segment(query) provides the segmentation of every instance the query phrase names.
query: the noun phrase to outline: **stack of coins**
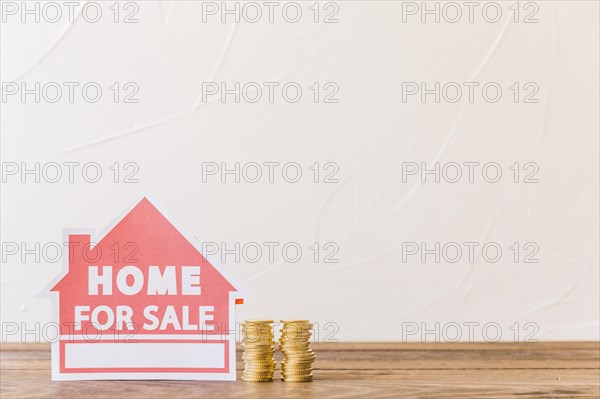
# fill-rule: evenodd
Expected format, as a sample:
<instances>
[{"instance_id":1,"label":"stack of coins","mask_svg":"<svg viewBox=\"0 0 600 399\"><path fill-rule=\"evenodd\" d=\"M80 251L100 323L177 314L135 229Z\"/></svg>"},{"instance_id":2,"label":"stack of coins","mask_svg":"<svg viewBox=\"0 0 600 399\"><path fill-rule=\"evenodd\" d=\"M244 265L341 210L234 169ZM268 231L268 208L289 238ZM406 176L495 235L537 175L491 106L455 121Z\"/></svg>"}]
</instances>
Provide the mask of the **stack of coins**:
<instances>
[{"instance_id":1,"label":"stack of coins","mask_svg":"<svg viewBox=\"0 0 600 399\"><path fill-rule=\"evenodd\" d=\"M310 343L311 331L313 324L306 320L280 320L283 324L281 331L280 343L279 347L284 356L284 359L281 365L281 380L287 382L307 382L312 381L312 364L315 358L314 352L309 347Z\"/></svg>"},{"instance_id":2,"label":"stack of coins","mask_svg":"<svg viewBox=\"0 0 600 399\"><path fill-rule=\"evenodd\" d=\"M244 351L242 356L245 364L242 380L250 382L265 382L272 381L275 368L274 351L274 339L272 326L273 320L251 320L245 321L242 325L242 344Z\"/></svg>"}]
</instances>

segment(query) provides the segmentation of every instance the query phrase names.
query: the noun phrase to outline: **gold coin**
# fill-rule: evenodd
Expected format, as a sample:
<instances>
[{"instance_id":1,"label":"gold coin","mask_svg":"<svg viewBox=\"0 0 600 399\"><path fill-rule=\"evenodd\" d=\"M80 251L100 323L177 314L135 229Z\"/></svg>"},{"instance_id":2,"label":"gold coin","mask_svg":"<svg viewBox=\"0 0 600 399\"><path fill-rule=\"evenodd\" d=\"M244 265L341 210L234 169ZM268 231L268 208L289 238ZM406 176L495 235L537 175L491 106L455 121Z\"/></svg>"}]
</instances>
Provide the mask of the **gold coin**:
<instances>
[{"instance_id":1,"label":"gold coin","mask_svg":"<svg viewBox=\"0 0 600 399\"><path fill-rule=\"evenodd\" d=\"M242 324L241 327L245 330L258 330L256 331L265 330L273 330L274 326L275 325L269 324Z\"/></svg>"},{"instance_id":2,"label":"gold coin","mask_svg":"<svg viewBox=\"0 0 600 399\"><path fill-rule=\"evenodd\" d=\"M312 376L312 370L301 370L297 371L288 371L282 372L282 375L286 377L295 377Z\"/></svg>"},{"instance_id":3,"label":"gold coin","mask_svg":"<svg viewBox=\"0 0 600 399\"><path fill-rule=\"evenodd\" d=\"M308 368L306 369L283 369L282 368L281 373L285 375L290 374L288 375L297 374L308 374L312 373L312 368Z\"/></svg>"},{"instance_id":4,"label":"gold coin","mask_svg":"<svg viewBox=\"0 0 600 399\"><path fill-rule=\"evenodd\" d=\"M273 377L272 375L261 376L247 375L243 375L242 378L243 381L254 382L263 382L270 381L274 378Z\"/></svg>"},{"instance_id":5,"label":"gold coin","mask_svg":"<svg viewBox=\"0 0 600 399\"><path fill-rule=\"evenodd\" d=\"M279 347L295 349L296 348L300 349L307 348L308 348L311 342L308 340L290 340L286 338L287 339L280 339L279 342Z\"/></svg>"},{"instance_id":6,"label":"gold coin","mask_svg":"<svg viewBox=\"0 0 600 399\"><path fill-rule=\"evenodd\" d=\"M309 342L313 335L309 334L303 336L291 334L287 335L284 332L279 339L280 344L281 343L293 343L297 342L298 343L302 343Z\"/></svg>"},{"instance_id":7,"label":"gold coin","mask_svg":"<svg viewBox=\"0 0 600 399\"><path fill-rule=\"evenodd\" d=\"M265 342L273 341L274 337L273 333L271 332L260 332L258 333L243 333L242 338L242 342L254 342L267 341Z\"/></svg>"},{"instance_id":8,"label":"gold coin","mask_svg":"<svg viewBox=\"0 0 600 399\"><path fill-rule=\"evenodd\" d=\"M263 373L272 372L274 368L274 366L270 366L272 367L254 367L256 368L247 367L243 370L246 372L259 373Z\"/></svg>"},{"instance_id":9,"label":"gold coin","mask_svg":"<svg viewBox=\"0 0 600 399\"><path fill-rule=\"evenodd\" d=\"M244 371L249 372L271 372L275 370L275 365L271 365L273 366L269 366L263 367L256 366L250 367L252 366L246 366L244 369Z\"/></svg>"},{"instance_id":10,"label":"gold coin","mask_svg":"<svg viewBox=\"0 0 600 399\"><path fill-rule=\"evenodd\" d=\"M253 337L244 337L241 341L241 343L249 345L264 345L273 344L274 340L274 336L255 336Z\"/></svg>"},{"instance_id":11,"label":"gold coin","mask_svg":"<svg viewBox=\"0 0 600 399\"><path fill-rule=\"evenodd\" d=\"M306 363L298 363L286 364L282 363L281 365L281 369L284 370L302 370L311 369L312 367L312 362L308 362Z\"/></svg>"},{"instance_id":12,"label":"gold coin","mask_svg":"<svg viewBox=\"0 0 600 399\"><path fill-rule=\"evenodd\" d=\"M282 349L280 348L281 353L285 355L293 356L298 355L314 355L314 352L311 351L311 349L298 350L294 349L295 350L286 349Z\"/></svg>"},{"instance_id":13,"label":"gold coin","mask_svg":"<svg viewBox=\"0 0 600 399\"><path fill-rule=\"evenodd\" d=\"M308 359L315 359L316 357L314 353L303 353L300 352L296 353L285 353L284 355L284 359L286 360L291 359L289 360Z\"/></svg>"},{"instance_id":14,"label":"gold coin","mask_svg":"<svg viewBox=\"0 0 600 399\"><path fill-rule=\"evenodd\" d=\"M304 336L290 334L288 335L284 334L282 334L279 340L279 342L292 342L290 343L297 342L308 342L312 336L311 334L304 335Z\"/></svg>"},{"instance_id":15,"label":"gold coin","mask_svg":"<svg viewBox=\"0 0 600 399\"><path fill-rule=\"evenodd\" d=\"M259 377L263 378L272 377L274 374L274 370L260 371L247 371L245 369L243 375L247 377L252 377L256 378Z\"/></svg>"},{"instance_id":16,"label":"gold coin","mask_svg":"<svg viewBox=\"0 0 600 399\"><path fill-rule=\"evenodd\" d=\"M274 370L244 370L244 375L249 376L264 376L273 375Z\"/></svg>"},{"instance_id":17,"label":"gold coin","mask_svg":"<svg viewBox=\"0 0 600 399\"><path fill-rule=\"evenodd\" d=\"M248 331L252 332L257 331L257 332L264 331L274 331L274 326L272 325L267 324L265 325L242 325L242 330L244 331Z\"/></svg>"},{"instance_id":18,"label":"gold coin","mask_svg":"<svg viewBox=\"0 0 600 399\"><path fill-rule=\"evenodd\" d=\"M307 358L313 359L317 357L315 355L311 353L296 352L294 353L284 353L284 359L289 359L293 360L300 359L309 359Z\"/></svg>"},{"instance_id":19,"label":"gold coin","mask_svg":"<svg viewBox=\"0 0 600 399\"><path fill-rule=\"evenodd\" d=\"M274 362L270 363L250 363L246 362L245 364L245 368L270 368L275 367L275 363Z\"/></svg>"},{"instance_id":20,"label":"gold coin","mask_svg":"<svg viewBox=\"0 0 600 399\"><path fill-rule=\"evenodd\" d=\"M310 368L302 369L298 369L294 368L290 369L282 369L282 373L285 374L308 374L312 373L312 368L308 367Z\"/></svg>"},{"instance_id":21,"label":"gold coin","mask_svg":"<svg viewBox=\"0 0 600 399\"><path fill-rule=\"evenodd\" d=\"M289 367L306 367L307 364L310 365L314 363L314 359L297 359L289 360L291 359L286 359L281 363L283 367L291 366Z\"/></svg>"},{"instance_id":22,"label":"gold coin","mask_svg":"<svg viewBox=\"0 0 600 399\"><path fill-rule=\"evenodd\" d=\"M306 345L279 345L279 347L280 351L290 353L302 353L306 352L310 353L311 349L309 345L305 344Z\"/></svg>"},{"instance_id":23,"label":"gold coin","mask_svg":"<svg viewBox=\"0 0 600 399\"><path fill-rule=\"evenodd\" d=\"M312 381L312 377L294 378L287 378L283 377L282 376L281 381L286 382L295 383L310 382Z\"/></svg>"},{"instance_id":24,"label":"gold coin","mask_svg":"<svg viewBox=\"0 0 600 399\"><path fill-rule=\"evenodd\" d=\"M302 345L279 345L279 349L283 352L293 353L297 352L299 353L311 351L310 345L309 344L306 344Z\"/></svg>"},{"instance_id":25,"label":"gold coin","mask_svg":"<svg viewBox=\"0 0 600 399\"><path fill-rule=\"evenodd\" d=\"M286 353L284 354L284 358L285 360L289 359L291 360L304 359L314 359L317 357L312 353L302 353L298 352L300 353Z\"/></svg>"},{"instance_id":26,"label":"gold coin","mask_svg":"<svg viewBox=\"0 0 600 399\"><path fill-rule=\"evenodd\" d=\"M246 361L245 364L248 368L250 366L257 367L265 367L274 366L275 364L276 363L272 360L267 360L269 361L252 361L250 362Z\"/></svg>"},{"instance_id":27,"label":"gold coin","mask_svg":"<svg viewBox=\"0 0 600 399\"><path fill-rule=\"evenodd\" d=\"M290 352L290 353L297 352L309 352L309 350L312 354L312 350L309 343L306 343L302 344L292 344L294 345L286 344L284 345L280 344L279 347L281 351Z\"/></svg>"},{"instance_id":28,"label":"gold coin","mask_svg":"<svg viewBox=\"0 0 600 399\"><path fill-rule=\"evenodd\" d=\"M271 334L259 334L255 335L245 335L243 336L241 341L243 342L252 343L271 342L274 340L274 336Z\"/></svg>"},{"instance_id":29,"label":"gold coin","mask_svg":"<svg viewBox=\"0 0 600 399\"><path fill-rule=\"evenodd\" d=\"M307 325L306 327L301 327L294 325L288 325L290 326L285 326L281 329L278 331L285 334L302 333L307 333L312 332L313 329L311 325Z\"/></svg>"},{"instance_id":30,"label":"gold coin","mask_svg":"<svg viewBox=\"0 0 600 399\"><path fill-rule=\"evenodd\" d=\"M248 348L253 348L270 347L274 347L275 343L272 339L266 340L260 339L262 340L243 340L241 344L243 347Z\"/></svg>"},{"instance_id":31,"label":"gold coin","mask_svg":"<svg viewBox=\"0 0 600 399\"><path fill-rule=\"evenodd\" d=\"M273 354L273 353L263 355L259 356L255 355L255 356L244 354L242 355L242 359L243 359L247 362L270 362L274 361Z\"/></svg>"},{"instance_id":32,"label":"gold coin","mask_svg":"<svg viewBox=\"0 0 600 399\"><path fill-rule=\"evenodd\" d=\"M242 354L242 358L244 359L257 360L269 360L269 361L273 359L274 352L272 351L268 351L270 352L259 353L255 353L247 352Z\"/></svg>"},{"instance_id":33,"label":"gold coin","mask_svg":"<svg viewBox=\"0 0 600 399\"><path fill-rule=\"evenodd\" d=\"M280 340L279 344L279 348L285 350L310 350L310 342L308 341L285 341L281 342Z\"/></svg>"},{"instance_id":34,"label":"gold coin","mask_svg":"<svg viewBox=\"0 0 600 399\"><path fill-rule=\"evenodd\" d=\"M286 359L281 363L282 367L308 367L312 365L313 362L314 364L314 359L298 359L292 360Z\"/></svg>"},{"instance_id":35,"label":"gold coin","mask_svg":"<svg viewBox=\"0 0 600 399\"><path fill-rule=\"evenodd\" d=\"M243 355L254 356L252 357L259 356L269 356L274 354L276 350L272 349L265 349L263 350L246 350L241 354Z\"/></svg>"},{"instance_id":36,"label":"gold coin","mask_svg":"<svg viewBox=\"0 0 600 399\"><path fill-rule=\"evenodd\" d=\"M272 358L244 358L245 363L248 364L266 365L267 364L274 364L275 360L271 357Z\"/></svg>"},{"instance_id":37,"label":"gold coin","mask_svg":"<svg viewBox=\"0 0 600 399\"><path fill-rule=\"evenodd\" d=\"M294 380L305 380L312 379L314 375L310 374L308 375L297 375L299 376L289 375L291 376L282 375L282 378L289 381Z\"/></svg>"},{"instance_id":38,"label":"gold coin","mask_svg":"<svg viewBox=\"0 0 600 399\"><path fill-rule=\"evenodd\" d=\"M270 382L272 381L272 377L270 378L258 378L246 377L242 376L242 380L246 382Z\"/></svg>"},{"instance_id":39,"label":"gold coin","mask_svg":"<svg viewBox=\"0 0 600 399\"><path fill-rule=\"evenodd\" d=\"M312 368L308 367L310 368L289 368L281 369L281 373L284 374L309 374L312 372Z\"/></svg>"},{"instance_id":40,"label":"gold coin","mask_svg":"<svg viewBox=\"0 0 600 399\"><path fill-rule=\"evenodd\" d=\"M307 350L281 350L281 351L284 355L295 356L299 355L302 356L306 356L311 355L309 356L314 356L314 352L311 352L313 351L309 349Z\"/></svg>"},{"instance_id":41,"label":"gold coin","mask_svg":"<svg viewBox=\"0 0 600 399\"><path fill-rule=\"evenodd\" d=\"M257 332L263 332L274 331L274 327L271 325L246 325L242 326L242 331Z\"/></svg>"},{"instance_id":42,"label":"gold coin","mask_svg":"<svg viewBox=\"0 0 600 399\"><path fill-rule=\"evenodd\" d=\"M306 369L312 368L312 362L307 362L303 363L299 363L285 364L285 366L282 362L281 369L283 370Z\"/></svg>"},{"instance_id":43,"label":"gold coin","mask_svg":"<svg viewBox=\"0 0 600 399\"><path fill-rule=\"evenodd\" d=\"M271 346L275 343L272 337L258 337L256 338L244 338L241 343L243 345L248 347L255 346Z\"/></svg>"},{"instance_id":44,"label":"gold coin","mask_svg":"<svg viewBox=\"0 0 600 399\"><path fill-rule=\"evenodd\" d=\"M312 336L312 332L311 330L305 331L296 331L298 330L292 331L286 331L280 330L281 334L282 332L282 337L296 337L300 339Z\"/></svg>"},{"instance_id":45,"label":"gold coin","mask_svg":"<svg viewBox=\"0 0 600 399\"><path fill-rule=\"evenodd\" d=\"M275 365L268 367L257 367L259 366L254 367L250 367L248 366L244 368L244 371L247 372L254 372L258 373L267 372L273 372L275 369Z\"/></svg>"},{"instance_id":46,"label":"gold coin","mask_svg":"<svg viewBox=\"0 0 600 399\"><path fill-rule=\"evenodd\" d=\"M257 337L255 338L244 338L241 343L242 345L249 346L270 346L274 344L274 339L271 337Z\"/></svg>"},{"instance_id":47,"label":"gold coin","mask_svg":"<svg viewBox=\"0 0 600 399\"><path fill-rule=\"evenodd\" d=\"M244 350L244 352L258 352L271 351L275 350L275 346L274 345L262 344L242 344L242 346Z\"/></svg>"},{"instance_id":48,"label":"gold coin","mask_svg":"<svg viewBox=\"0 0 600 399\"><path fill-rule=\"evenodd\" d=\"M242 379L243 381L254 382L259 382L270 381L273 379L273 375L267 375L263 376L257 375L242 375Z\"/></svg>"},{"instance_id":49,"label":"gold coin","mask_svg":"<svg viewBox=\"0 0 600 399\"><path fill-rule=\"evenodd\" d=\"M280 351L286 356L294 357L295 356L314 356L314 352L306 351L282 351L284 350Z\"/></svg>"},{"instance_id":50,"label":"gold coin","mask_svg":"<svg viewBox=\"0 0 600 399\"><path fill-rule=\"evenodd\" d=\"M243 370L246 375L252 374L261 375L266 374L273 373L274 369L273 368L265 369L249 369L247 368Z\"/></svg>"},{"instance_id":51,"label":"gold coin","mask_svg":"<svg viewBox=\"0 0 600 399\"><path fill-rule=\"evenodd\" d=\"M273 377L258 377L246 376L242 376L242 380L246 382L269 382L273 380Z\"/></svg>"},{"instance_id":52,"label":"gold coin","mask_svg":"<svg viewBox=\"0 0 600 399\"><path fill-rule=\"evenodd\" d=\"M258 358L252 359L254 358L245 358L243 359L245 363L245 364L250 365L248 364L261 365L265 365L274 364L275 361L271 358L266 358L262 359Z\"/></svg>"},{"instance_id":53,"label":"gold coin","mask_svg":"<svg viewBox=\"0 0 600 399\"><path fill-rule=\"evenodd\" d=\"M262 374L266 373L273 372L274 368L273 367L263 368L254 368L246 367L244 370L245 373L255 373Z\"/></svg>"},{"instance_id":54,"label":"gold coin","mask_svg":"<svg viewBox=\"0 0 600 399\"><path fill-rule=\"evenodd\" d=\"M273 352L269 352L271 353L259 354L261 355L247 354L247 353L242 355L242 359L246 359L250 361L261 361L268 362L273 361Z\"/></svg>"},{"instance_id":55,"label":"gold coin","mask_svg":"<svg viewBox=\"0 0 600 399\"><path fill-rule=\"evenodd\" d=\"M241 341L244 342L252 343L261 342L271 342L274 340L274 336L271 334L258 334L256 335L247 335L243 336Z\"/></svg>"},{"instance_id":56,"label":"gold coin","mask_svg":"<svg viewBox=\"0 0 600 399\"><path fill-rule=\"evenodd\" d=\"M253 352L258 353L263 352L274 351L275 349L274 345L267 345L247 344L242 344L243 349L244 347L244 352Z\"/></svg>"},{"instance_id":57,"label":"gold coin","mask_svg":"<svg viewBox=\"0 0 600 399\"><path fill-rule=\"evenodd\" d=\"M291 377L296 378L312 376L312 370L309 370L305 372L281 372L282 376L287 377Z\"/></svg>"},{"instance_id":58,"label":"gold coin","mask_svg":"<svg viewBox=\"0 0 600 399\"><path fill-rule=\"evenodd\" d=\"M310 327L314 326L314 323L285 323L280 327L283 329L292 329L305 330L310 329Z\"/></svg>"},{"instance_id":59,"label":"gold coin","mask_svg":"<svg viewBox=\"0 0 600 399\"><path fill-rule=\"evenodd\" d=\"M274 353L275 349L274 347L265 347L263 348L244 348L244 352L242 353L251 354L259 354Z\"/></svg>"}]
</instances>

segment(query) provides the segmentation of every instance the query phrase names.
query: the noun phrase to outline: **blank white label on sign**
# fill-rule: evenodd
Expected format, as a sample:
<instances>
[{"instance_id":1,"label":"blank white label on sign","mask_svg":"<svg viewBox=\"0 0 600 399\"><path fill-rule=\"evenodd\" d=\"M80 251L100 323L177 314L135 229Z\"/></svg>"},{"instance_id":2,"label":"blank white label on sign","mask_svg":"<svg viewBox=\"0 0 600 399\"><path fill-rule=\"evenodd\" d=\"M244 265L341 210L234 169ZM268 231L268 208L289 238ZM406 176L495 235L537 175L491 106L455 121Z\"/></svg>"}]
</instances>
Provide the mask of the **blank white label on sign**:
<instances>
[{"instance_id":1,"label":"blank white label on sign","mask_svg":"<svg viewBox=\"0 0 600 399\"><path fill-rule=\"evenodd\" d=\"M71 343L65 344L65 368L223 368L225 357L225 343L207 343L200 343Z\"/></svg>"}]
</instances>

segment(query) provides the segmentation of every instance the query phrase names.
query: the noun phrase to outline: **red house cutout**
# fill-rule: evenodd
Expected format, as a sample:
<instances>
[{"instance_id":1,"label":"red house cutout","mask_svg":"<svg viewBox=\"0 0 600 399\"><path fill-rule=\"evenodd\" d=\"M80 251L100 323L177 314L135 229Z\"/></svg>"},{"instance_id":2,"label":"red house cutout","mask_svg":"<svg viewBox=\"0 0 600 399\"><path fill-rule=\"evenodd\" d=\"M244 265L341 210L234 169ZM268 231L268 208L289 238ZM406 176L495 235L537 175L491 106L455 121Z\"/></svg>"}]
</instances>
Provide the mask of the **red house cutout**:
<instances>
[{"instance_id":1,"label":"red house cutout","mask_svg":"<svg viewBox=\"0 0 600 399\"><path fill-rule=\"evenodd\" d=\"M242 295L216 261L207 259L200 251L200 245L166 216L166 212L144 194L125 211L97 238L93 238L90 231L65 230L65 238L70 252L64 262L63 271L50 286L54 316L60 327L60 340L52 344L52 379L58 380L101 379L180 379L235 380L235 304L243 302Z\"/></svg>"}]
</instances>

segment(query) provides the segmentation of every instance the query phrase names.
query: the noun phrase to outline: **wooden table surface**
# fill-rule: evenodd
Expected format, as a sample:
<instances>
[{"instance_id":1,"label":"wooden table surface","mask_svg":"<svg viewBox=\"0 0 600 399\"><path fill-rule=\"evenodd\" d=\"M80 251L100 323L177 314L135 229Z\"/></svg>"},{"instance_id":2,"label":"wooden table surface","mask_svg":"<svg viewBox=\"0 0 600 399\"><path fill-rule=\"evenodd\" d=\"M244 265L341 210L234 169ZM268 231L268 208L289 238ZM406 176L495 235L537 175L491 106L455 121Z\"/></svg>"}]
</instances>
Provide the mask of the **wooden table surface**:
<instances>
[{"instance_id":1,"label":"wooden table surface","mask_svg":"<svg viewBox=\"0 0 600 399\"><path fill-rule=\"evenodd\" d=\"M50 381L50 357L49 346L45 344L2 344L0 355L1 398L200 398L208 397L225 398L249 397L270 398L304 397L329 398L375 397L439 398L446 397L469 398L529 397L560 398L600 398L600 342L567 342L563 343L428 343L348 343L312 344L317 355L313 382L293 384L277 380L267 383L181 381L102 381L56 382ZM244 366L238 349L238 378Z\"/></svg>"}]
</instances>

